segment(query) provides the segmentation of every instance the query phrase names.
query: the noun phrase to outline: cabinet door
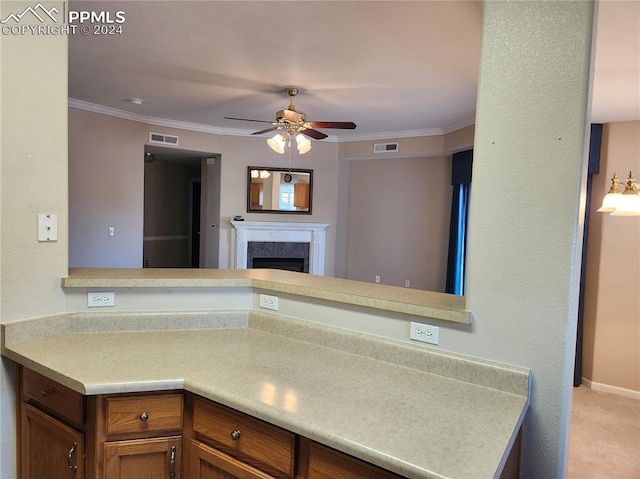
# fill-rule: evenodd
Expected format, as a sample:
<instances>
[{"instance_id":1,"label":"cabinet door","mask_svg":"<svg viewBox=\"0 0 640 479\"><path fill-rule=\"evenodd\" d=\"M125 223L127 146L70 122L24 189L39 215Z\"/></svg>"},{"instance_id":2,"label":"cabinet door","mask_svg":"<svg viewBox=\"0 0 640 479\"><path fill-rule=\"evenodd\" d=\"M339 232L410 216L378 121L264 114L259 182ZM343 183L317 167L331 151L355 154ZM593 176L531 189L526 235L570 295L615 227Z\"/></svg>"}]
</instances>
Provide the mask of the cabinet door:
<instances>
[{"instance_id":1,"label":"cabinet door","mask_svg":"<svg viewBox=\"0 0 640 479\"><path fill-rule=\"evenodd\" d=\"M104 477L110 479L180 479L181 436L172 436L174 437L107 442L104 447Z\"/></svg>"},{"instance_id":2,"label":"cabinet door","mask_svg":"<svg viewBox=\"0 0 640 479\"><path fill-rule=\"evenodd\" d=\"M372 465L360 460L319 444L312 442L310 446L309 455L309 470L308 479L402 479L400 476Z\"/></svg>"},{"instance_id":3,"label":"cabinet door","mask_svg":"<svg viewBox=\"0 0 640 479\"><path fill-rule=\"evenodd\" d=\"M269 475L242 462L222 452L196 441L192 441L190 447L190 479L274 479L273 476Z\"/></svg>"},{"instance_id":4,"label":"cabinet door","mask_svg":"<svg viewBox=\"0 0 640 479\"><path fill-rule=\"evenodd\" d=\"M21 440L22 454L21 475L22 479L84 479L84 441L83 434L73 429L26 403L22 403L22 429Z\"/></svg>"}]
</instances>

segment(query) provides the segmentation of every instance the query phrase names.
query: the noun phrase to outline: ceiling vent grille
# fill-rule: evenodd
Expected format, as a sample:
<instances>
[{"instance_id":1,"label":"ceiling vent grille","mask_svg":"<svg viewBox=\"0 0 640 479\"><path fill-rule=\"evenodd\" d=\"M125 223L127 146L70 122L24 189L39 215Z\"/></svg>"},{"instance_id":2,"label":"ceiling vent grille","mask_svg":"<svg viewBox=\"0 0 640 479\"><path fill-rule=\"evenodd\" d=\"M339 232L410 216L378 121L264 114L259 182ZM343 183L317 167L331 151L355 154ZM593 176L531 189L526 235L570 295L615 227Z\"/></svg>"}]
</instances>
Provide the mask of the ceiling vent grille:
<instances>
[{"instance_id":1,"label":"ceiling vent grille","mask_svg":"<svg viewBox=\"0 0 640 479\"><path fill-rule=\"evenodd\" d=\"M386 153L395 152L399 151L399 143L395 142L397 143L388 143L374 144L374 153Z\"/></svg>"},{"instance_id":2,"label":"ceiling vent grille","mask_svg":"<svg viewBox=\"0 0 640 479\"><path fill-rule=\"evenodd\" d=\"M149 132L149 141L153 143L159 143L177 146L179 143L179 137L177 136L157 133Z\"/></svg>"}]
</instances>

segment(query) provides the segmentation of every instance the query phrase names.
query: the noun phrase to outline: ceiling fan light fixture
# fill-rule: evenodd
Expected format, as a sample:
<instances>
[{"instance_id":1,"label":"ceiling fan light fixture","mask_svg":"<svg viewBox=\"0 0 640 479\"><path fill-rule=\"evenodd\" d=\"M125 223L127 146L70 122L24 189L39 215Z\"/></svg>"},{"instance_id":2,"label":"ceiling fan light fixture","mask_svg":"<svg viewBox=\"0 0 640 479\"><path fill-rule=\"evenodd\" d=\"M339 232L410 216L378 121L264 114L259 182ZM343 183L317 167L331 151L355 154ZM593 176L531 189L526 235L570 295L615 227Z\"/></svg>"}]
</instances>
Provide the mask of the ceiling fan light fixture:
<instances>
[{"instance_id":1,"label":"ceiling fan light fixture","mask_svg":"<svg viewBox=\"0 0 640 479\"><path fill-rule=\"evenodd\" d=\"M280 154L284 154L285 150L285 144L286 146L285 140L282 134L278 133L271 138L267 139L267 143L272 150Z\"/></svg>"},{"instance_id":2,"label":"ceiling fan light fixture","mask_svg":"<svg viewBox=\"0 0 640 479\"><path fill-rule=\"evenodd\" d=\"M306 153L312 149L311 141L302 134L300 133L299 132L296 136L297 148L299 152L301 155Z\"/></svg>"}]
</instances>

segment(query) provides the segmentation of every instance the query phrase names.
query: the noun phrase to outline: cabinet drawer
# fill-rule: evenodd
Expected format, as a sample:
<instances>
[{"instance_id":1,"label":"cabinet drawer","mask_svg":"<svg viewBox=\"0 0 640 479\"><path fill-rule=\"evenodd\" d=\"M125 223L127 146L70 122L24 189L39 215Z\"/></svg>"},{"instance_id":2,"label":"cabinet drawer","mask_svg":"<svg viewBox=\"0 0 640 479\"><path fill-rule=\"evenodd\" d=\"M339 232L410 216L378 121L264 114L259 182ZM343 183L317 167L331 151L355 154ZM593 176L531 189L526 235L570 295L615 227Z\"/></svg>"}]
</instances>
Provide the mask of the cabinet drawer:
<instances>
[{"instance_id":1,"label":"cabinet drawer","mask_svg":"<svg viewBox=\"0 0 640 479\"><path fill-rule=\"evenodd\" d=\"M25 400L38 405L53 415L64 421L71 422L73 425L82 426L84 417L83 398L82 394L72 390L46 377L27 368L23 368L23 394Z\"/></svg>"},{"instance_id":2,"label":"cabinet drawer","mask_svg":"<svg viewBox=\"0 0 640 479\"><path fill-rule=\"evenodd\" d=\"M183 394L164 394L160 395L129 396L121 397L106 397L106 434L110 436L119 434L136 433L140 434L178 431L182 430Z\"/></svg>"},{"instance_id":3,"label":"cabinet drawer","mask_svg":"<svg viewBox=\"0 0 640 479\"><path fill-rule=\"evenodd\" d=\"M259 469L274 474L273 470L283 473L288 477L294 476L294 456L295 434L255 418L212 402L197 398L194 401L193 418L193 428L196 436L205 441L209 440L215 446L227 453L237 457Z\"/></svg>"},{"instance_id":4,"label":"cabinet drawer","mask_svg":"<svg viewBox=\"0 0 640 479\"><path fill-rule=\"evenodd\" d=\"M309 470L308 479L402 479L402 477L353 457L311 441L309 452Z\"/></svg>"}]
</instances>

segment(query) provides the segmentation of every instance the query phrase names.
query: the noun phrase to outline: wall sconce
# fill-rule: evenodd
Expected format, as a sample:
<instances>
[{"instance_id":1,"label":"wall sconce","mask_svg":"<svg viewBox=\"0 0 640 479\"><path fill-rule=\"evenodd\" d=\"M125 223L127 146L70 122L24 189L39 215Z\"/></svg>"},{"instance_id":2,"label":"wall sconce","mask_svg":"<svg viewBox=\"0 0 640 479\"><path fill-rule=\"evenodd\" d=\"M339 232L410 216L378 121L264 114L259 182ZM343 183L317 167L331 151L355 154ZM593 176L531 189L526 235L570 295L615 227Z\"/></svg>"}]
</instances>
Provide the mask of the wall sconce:
<instances>
[{"instance_id":1,"label":"wall sconce","mask_svg":"<svg viewBox=\"0 0 640 479\"><path fill-rule=\"evenodd\" d=\"M603 199L603 203L597 211L610 213L613 216L640 216L640 184L635 182L632 172L630 171L626 181L624 191L620 191L619 187L620 183L619 178L615 172L611 180L612 184L609 191Z\"/></svg>"}]
</instances>

